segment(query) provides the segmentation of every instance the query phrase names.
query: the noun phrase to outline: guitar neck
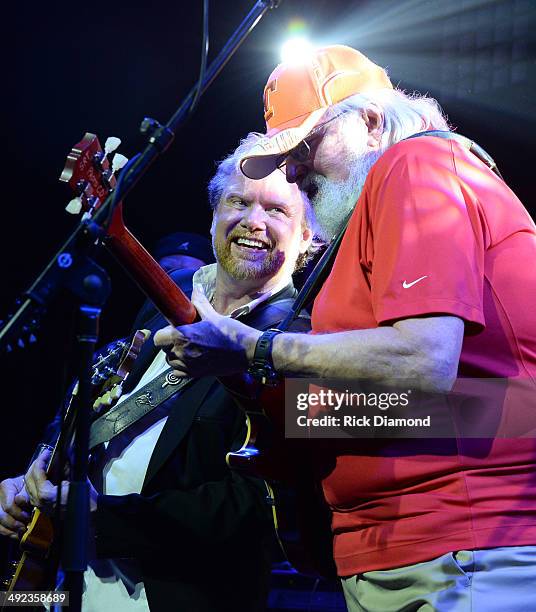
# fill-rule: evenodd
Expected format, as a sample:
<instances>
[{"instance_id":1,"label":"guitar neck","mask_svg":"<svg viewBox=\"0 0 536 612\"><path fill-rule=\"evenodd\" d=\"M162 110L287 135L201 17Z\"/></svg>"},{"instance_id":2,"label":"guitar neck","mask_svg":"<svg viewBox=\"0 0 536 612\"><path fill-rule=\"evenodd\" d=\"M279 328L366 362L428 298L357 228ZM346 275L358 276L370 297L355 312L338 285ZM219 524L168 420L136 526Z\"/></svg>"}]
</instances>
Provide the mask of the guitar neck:
<instances>
[{"instance_id":1,"label":"guitar neck","mask_svg":"<svg viewBox=\"0 0 536 612\"><path fill-rule=\"evenodd\" d=\"M191 323L196 319L196 310L190 301L149 253L125 226L123 221L121 204L119 204L114 212L105 240L105 245L129 274L141 289L153 302L169 323L175 326Z\"/></svg>"},{"instance_id":2,"label":"guitar neck","mask_svg":"<svg viewBox=\"0 0 536 612\"><path fill-rule=\"evenodd\" d=\"M66 447L65 440L71 440L73 432L75 413L74 403L77 395L73 392L70 398L67 406L65 410L65 416L63 424L60 428L56 437L54 445L45 470L47 475L48 479L54 482L60 482L63 478L62 473L63 469L60 463L60 449Z\"/></svg>"}]
</instances>

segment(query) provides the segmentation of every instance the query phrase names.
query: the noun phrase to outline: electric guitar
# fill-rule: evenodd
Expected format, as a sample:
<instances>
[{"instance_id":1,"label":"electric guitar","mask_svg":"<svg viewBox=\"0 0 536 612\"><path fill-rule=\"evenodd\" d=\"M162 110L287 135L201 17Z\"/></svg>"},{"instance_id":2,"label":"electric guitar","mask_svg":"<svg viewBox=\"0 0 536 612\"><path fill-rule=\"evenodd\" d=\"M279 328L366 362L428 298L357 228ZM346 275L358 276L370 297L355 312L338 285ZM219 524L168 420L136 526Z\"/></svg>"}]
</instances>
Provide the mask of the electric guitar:
<instances>
[{"instance_id":1,"label":"electric guitar","mask_svg":"<svg viewBox=\"0 0 536 612\"><path fill-rule=\"evenodd\" d=\"M59 561L59 546L54 534L54 520L38 508L34 508L27 528L20 541L21 557L12 563L13 574L2 583L8 592L24 590L37 590L48 591L54 589L56 573ZM119 398L123 382L127 378L144 342L148 337L148 330L138 330L130 343L120 340L109 346L105 354L99 355L92 369L91 385L95 411ZM49 479L54 482L61 482L64 471L61 462L61 448L72 441L73 429L76 410L77 386L76 384L66 407L63 425L54 445L46 472Z\"/></svg>"}]
</instances>

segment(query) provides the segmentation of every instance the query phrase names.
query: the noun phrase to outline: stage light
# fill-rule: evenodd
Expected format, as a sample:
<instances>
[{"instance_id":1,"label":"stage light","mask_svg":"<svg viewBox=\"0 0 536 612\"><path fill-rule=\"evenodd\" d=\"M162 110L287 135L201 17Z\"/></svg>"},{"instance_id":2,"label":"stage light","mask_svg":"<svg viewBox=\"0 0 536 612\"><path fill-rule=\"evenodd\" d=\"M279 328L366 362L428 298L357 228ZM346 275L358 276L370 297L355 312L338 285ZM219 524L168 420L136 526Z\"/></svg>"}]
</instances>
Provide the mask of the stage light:
<instances>
[{"instance_id":1,"label":"stage light","mask_svg":"<svg viewBox=\"0 0 536 612\"><path fill-rule=\"evenodd\" d=\"M281 51L281 60L286 63L298 64L306 61L311 55L314 49L314 48L310 41L303 37L294 37L285 42L282 46Z\"/></svg>"}]
</instances>

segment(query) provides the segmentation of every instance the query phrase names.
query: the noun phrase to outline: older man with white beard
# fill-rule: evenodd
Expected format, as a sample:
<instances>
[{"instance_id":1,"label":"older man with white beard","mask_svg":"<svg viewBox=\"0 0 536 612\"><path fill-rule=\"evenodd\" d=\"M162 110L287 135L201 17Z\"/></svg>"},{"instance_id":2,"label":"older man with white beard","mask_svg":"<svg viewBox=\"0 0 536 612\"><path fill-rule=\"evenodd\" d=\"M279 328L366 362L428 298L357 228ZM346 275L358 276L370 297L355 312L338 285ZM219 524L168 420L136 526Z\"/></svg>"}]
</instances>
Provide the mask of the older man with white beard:
<instances>
[{"instance_id":1,"label":"older man with white beard","mask_svg":"<svg viewBox=\"0 0 536 612\"><path fill-rule=\"evenodd\" d=\"M280 64L269 77L264 96L267 136L240 162L244 175L258 180L279 168L309 196L326 236L334 236L350 219L330 274L315 300L312 316L313 335L261 333L217 315L202 294L195 296L202 323L161 331L156 343L168 346L170 364L182 375L210 370L229 374L252 362L256 347L264 343L265 370L287 375L373 381L380 386L402 378L425 390L449 392L458 377L523 380L528 386L527 402L536 405L536 324L531 313L536 302L536 272L524 262L536 261L536 227L522 204L491 168L492 161L450 130L436 100L394 89L385 71L356 50L338 45L319 49L301 64ZM317 458L317 470L333 516L334 556L350 610L391 611L399 610L514 611L536 609L536 506L534 497L535 439L467 438L457 434L445 439L356 440ZM514 422L529 405L504 403L503 412Z\"/></svg>"}]
</instances>

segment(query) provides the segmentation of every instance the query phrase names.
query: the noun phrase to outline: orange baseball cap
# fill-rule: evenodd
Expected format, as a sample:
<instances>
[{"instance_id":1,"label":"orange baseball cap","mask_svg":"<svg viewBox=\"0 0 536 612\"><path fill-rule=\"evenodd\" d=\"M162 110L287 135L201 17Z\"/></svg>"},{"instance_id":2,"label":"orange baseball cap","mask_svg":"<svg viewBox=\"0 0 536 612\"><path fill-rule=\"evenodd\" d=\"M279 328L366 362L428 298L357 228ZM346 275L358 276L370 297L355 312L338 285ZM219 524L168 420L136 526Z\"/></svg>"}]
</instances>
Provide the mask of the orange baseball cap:
<instances>
[{"instance_id":1,"label":"orange baseball cap","mask_svg":"<svg viewBox=\"0 0 536 612\"><path fill-rule=\"evenodd\" d=\"M318 49L305 61L298 63L287 62L278 65L268 79L264 92L264 106L267 129L266 137L257 143L240 162L241 171L247 177L253 179L261 179L273 172L282 160L282 156L303 140L318 123L329 107L355 94L378 89L393 88L385 70L368 59L365 55L350 47L342 45L334 45Z\"/></svg>"}]
</instances>

